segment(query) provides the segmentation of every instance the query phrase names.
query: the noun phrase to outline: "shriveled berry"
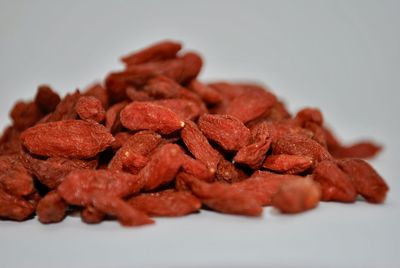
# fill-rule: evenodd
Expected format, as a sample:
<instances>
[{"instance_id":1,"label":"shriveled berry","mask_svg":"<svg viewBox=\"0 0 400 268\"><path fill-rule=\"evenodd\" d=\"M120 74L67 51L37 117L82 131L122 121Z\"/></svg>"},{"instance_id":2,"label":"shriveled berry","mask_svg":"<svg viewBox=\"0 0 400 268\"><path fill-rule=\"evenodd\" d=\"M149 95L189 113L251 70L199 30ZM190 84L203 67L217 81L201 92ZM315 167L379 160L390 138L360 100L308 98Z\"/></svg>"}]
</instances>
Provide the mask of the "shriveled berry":
<instances>
[{"instance_id":1,"label":"shriveled berry","mask_svg":"<svg viewBox=\"0 0 400 268\"><path fill-rule=\"evenodd\" d=\"M163 134L168 134L180 129L184 126L184 123L180 117L174 112L170 109L160 105L155 104L148 102L133 102L124 108L121 112L120 117L122 125L127 128L131 130L151 130L159 132Z\"/></svg>"},{"instance_id":2,"label":"shriveled berry","mask_svg":"<svg viewBox=\"0 0 400 268\"><path fill-rule=\"evenodd\" d=\"M37 214L40 222L45 223L56 223L62 221L66 215L67 205L62 199L56 191L48 193L45 197L40 200L36 209Z\"/></svg>"},{"instance_id":3,"label":"shriveled berry","mask_svg":"<svg viewBox=\"0 0 400 268\"><path fill-rule=\"evenodd\" d=\"M263 164L264 168L277 172L291 174L297 174L302 172L306 170L311 167L313 163L313 159L309 156L295 155L281 154L279 155L272 155L268 156Z\"/></svg>"},{"instance_id":4,"label":"shriveled berry","mask_svg":"<svg viewBox=\"0 0 400 268\"><path fill-rule=\"evenodd\" d=\"M32 153L38 155L53 157L88 158L94 157L111 145L114 140L113 136L109 133L105 127L99 124L77 120L64 120L66 121L61 121L39 124L24 131L21 136L22 144Z\"/></svg>"},{"instance_id":5,"label":"shriveled berry","mask_svg":"<svg viewBox=\"0 0 400 268\"><path fill-rule=\"evenodd\" d=\"M379 174L365 161L360 159L345 159L338 162L340 167L351 179L355 187L357 192L365 198L368 202L373 203L382 203L385 201L388 190L389 192L389 187Z\"/></svg>"},{"instance_id":6,"label":"shriveled berry","mask_svg":"<svg viewBox=\"0 0 400 268\"><path fill-rule=\"evenodd\" d=\"M236 151L240 149L248 143L250 138L250 132L248 128L238 119L232 116L226 115L217 115L205 114L200 117L199 122L199 127L204 134L207 138L214 141L220 145L224 150Z\"/></svg>"},{"instance_id":7,"label":"shriveled berry","mask_svg":"<svg viewBox=\"0 0 400 268\"><path fill-rule=\"evenodd\" d=\"M142 211L151 216L165 216L169 217L180 216L186 215L197 211L200 209L201 205L200 201L194 196L191 193L171 190L160 191L162 192L153 193L149 193L141 194L132 198L127 202L136 209Z\"/></svg>"},{"instance_id":8,"label":"shriveled berry","mask_svg":"<svg viewBox=\"0 0 400 268\"><path fill-rule=\"evenodd\" d=\"M329 160L325 160L317 164L315 168L313 173L315 181L321 185L321 192L322 194L321 199L325 201L355 202L357 195L356 190L352 182L347 174L342 171L334 161Z\"/></svg>"},{"instance_id":9,"label":"shriveled berry","mask_svg":"<svg viewBox=\"0 0 400 268\"><path fill-rule=\"evenodd\" d=\"M309 178L302 178L300 179L293 180L284 183L279 190L273 197L272 201L272 205L283 213L298 213L306 211L314 208L318 205L320 198L321 193L320 190L319 185Z\"/></svg>"},{"instance_id":10,"label":"shriveled berry","mask_svg":"<svg viewBox=\"0 0 400 268\"><path fill-rule=\"evenodd\" d=\"M102 104L100 100L94 97L90 96L82 96L78 101L75 108L77 113L81 119L87 120L91 120L95 121L99 123L103 121L105 118L105 111Z\"/></svg>"}]
</instances>

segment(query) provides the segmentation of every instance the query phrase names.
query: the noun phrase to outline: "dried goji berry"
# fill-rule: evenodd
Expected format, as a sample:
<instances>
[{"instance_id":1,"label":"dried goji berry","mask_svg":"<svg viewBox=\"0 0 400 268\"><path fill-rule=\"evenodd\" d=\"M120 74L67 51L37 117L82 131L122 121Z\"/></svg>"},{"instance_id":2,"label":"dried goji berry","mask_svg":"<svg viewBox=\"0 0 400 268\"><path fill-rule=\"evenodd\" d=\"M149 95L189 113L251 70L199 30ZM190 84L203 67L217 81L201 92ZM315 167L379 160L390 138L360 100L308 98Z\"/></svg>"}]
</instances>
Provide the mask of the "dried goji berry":
<instances>
[{"instance_id":1,"label":"dried goji berry","mask_svg":"<svg viewBox=\"0 0 400 268\"><path fill-rule=\"evenodd\" d=\"M163 134L168 134L173 132L183 127L184 123L180 117L174 112L170 109L163 106L154 104L150 102L132 102L121 111L120 118L122 125L127 128L131 130L151 130L159 132Z\"/></svg>"},{"instance_id":2,"label":"dried goji berry","mask_svg":"<svg viewBox=\"0 0 400 268\"><path fill-rule=\"evenodd\" d=\"M378 154L381 151L382 147L372 142L366 141L364 142L359 142L349 146L339 146L334 149L330 151L333 156L337 158L371 158Z\"/></svg>"},{"instance_id":3,"label":"dried goji berry","mask_svg":"<svg viewBox=\"0 0 400 268\"><path fill-rule=\"evenodd\" d=\"M88 161L76 159L71 159L60 157L51 157L45 160L41 159L35 158L27 154L23 155L24 164L28 171L32 174L45 186L50 189L55 189L70 172L77 169L96 169L98 163L97 160L88 160Z\"/></svg>"},{"instance_id":4,"label":"dried goji berry","mask_svg":"<svg viewBox=\"0 0 400 268\"><path fill-rule=\"evenodd\" d=\"M140 91L133 87L128 87L126 90L126 94L128 98L132 101L150 101L153 99L148 92L141 90L143 91Z\"/></svg>"},{"instance_id":5,"label":"dried goji berry","mask_svg":"<svg viewBox=\"0 0 400 268\"><path fill-rule=\"evenodd\" d=\"M49 87L49 86L45 85L41 85L40 87L39 85L34 101L38 108L45 114L47 114L54 111L61 100L60 96Z\"/></svg>"},{"instance_id":6,"label":"dried goji berry","mask_svg":"<svg viewBox=\"0 0 400 268\"><path fill-rule=\"evenodd\" d=\"M321 145L312 139L302 135L286 135L279 138L276 142L272 144L273 154L280 154L299 155L312 157L313 161L317 162L325 160L332 159L332 157L326 149Z\"/></svg>"},{"instance_id":7,"label":"dried goji berry","mask_svg":"<svg viewBox=\"0 0 400 268\"><path fill-rule=\"evenodd\" d=\"M211 87L207 86L208 85L203 84L197 80L192 80L190 84L189 83L188 88L197 94L205 103L210 104L216 104L222 101L222 97L220 93Z\"/></svg>"},{"instance_id":8,"label":"dried goji berry","mask_svg":"<svg viewBox=\"0 0 400 268\"><path fill-rule=\"evenodd\" d=\"M78 120L66 120L64 121L52 122L39 124L24 131L21 136L22 143L31 153L44 156L55 157L86 158L90 158L95 156L100 152L104 150L111 145L114 140L113 136L109 133L105 127L99 124Z\"/></svg>"},{"instance_id":9,"label":"dried goji berry","mask_svg":"<svg viewBox=\"0 0 400 268\"><path fill-rule=\"evenodd\" d=\"M86 88L88 89L85 89L82 95L85 96L91 96L97 98L101 102L104 109L108 109L109 105L109 97L107 91L101 84L97 83L96 83Z\"/></svg>"},{"instance_id":10,"label":"dried goji berry","mask_svg":"<svg viewBox=\"0 0 400 268\"><path fill-rule=\"evenodd\" d=\"M0 218L8 219L13 220L20 221L25 220L31 216L34 212L34 206L30 202L26 200L21 197L17 197L10 194L4 191L0 187Z\"/></svg>"},{"instance_id":11,"label":"dried goji berry","mask_svg":"<svg viewBox=\"0 0 400 268\"><path fill-rule=\"evenodd\" d=\"M294 120L301 126L304 127L307 122L311 122L315 123L320 126L324 125L323 124L323 116L320 110L316 108L305 108L297 112Z\"/></svg>"},{"instance_id":12,"label":"dried goji berry","mask_svg":"<svg viewBox=\"0 0 400 268\"><path fill-rule=\"evenodd\" d=\"M239 119L244 123L248 122L259 117L266 112L274 105L276 101L276 97L262 88L253 86L250 90L246 90L241 94L234 98L227 106L225 112L227 114L235 117Z\"/></svg>"},{"instance_id":13,"label":"dried goji berry","mask_svg":"<svg viewBox=\"0 0 400 268\"><path fill-rule=\"evenodd\" d=\"M18 101L14 106L10 113L11 119L12 117L14 127L15 127L20 130L23 130L27 128L32 126L40 120L44 115L40 110L36 104L35 102L28 102Z\"/></svg>"},{"instance_id":14,"label":"dried goji berry","mask_svg":"<svg viewBox=\"0 0 400 268\"><path fill-rule=\"evenodd\" d=\"M17 129L15 127L9 126L11 127L6 128L3 134L0 139L0 155L5 155L16 154L20 152L21 150L21 143L20 136L21 132Z\"/></svg>"},{"instance_id":15,"label":"dried goji berry","mask_svg":"<svg viewBox=\"0 0 400 268\"><path fill-rule=\"evenodd\" d=\"M190 121L186 121L185 126L181 132L181 136L183 141L193 156L207 166L211 173L215 173L217 169L217 166L221 158L221 154L212 147L209 143L207 139L194 122Z\"/></svg>"},{"instance_id":16,"label":"dried goji berry","mask_svg":"<svg viewBox=\"0 0 400 268\"><path fill-rule=\"evenodd\" d=\"M309 156L297 155L293 155L282 154L278 155L271 155L267 157L263 165L264 168L277 172L291 174L297 174L302 172L306 170L311 167L313 163L313 159Z\"/></svg>"},{"instance_id":17,"label":"dried goji berry","mask_svg":"<svg viewBox=\"0 0 400 268\"><path fill-rule=\"evenodd\" d=\"M12 195L19 196L26 196L34 192L34 187L32 178L20 161L19 156L17 155L5 155L0 157L0 187L7 192Z\"/></svg>"},{"instance_id":18,"label":"dried goji berry","mask_svg":"<svg viewBox=\"0 0 400 268\"><path fill-rule=\"evenodd\" d=\"M218 164L216 174L215 172L215 177L216 181L226 183L233 183L242 180L246 178L243 173L241 173L239 169L235 167L236 166L229 161L223 158L221 158Z\"/></svg>"},{"instance_id":19,"label":"dried goji berry","mask_svg":"<svg viewBox=\"0 0 400 268\"><path fill-rule=\"evenodd\" d=\"M178 52L182 47L179 43L171 41L162 41L151 46L123 57L121 59L125 64L129 65L133 65L140 64L148 62L157 61L174 58Z\"/></svg>"},{"instance_id":20,"label":"dried goji berry","mask_svg":"<svg viewBox=\"0 0 400 268\"><path fill-rule=\"evenodd\" d=\"M272 201L272 205L279 210L284 213L297 213L306 211L314 208L318 205L320 198L321 193L320 190L319 185L315 183L312 179L308 178L302 178L300 179L292 180L284 183L280 188L278 192L274 195Z\"/></svg>"},{"instance_id":21,"label":"dried goji berry","mask_svg":"<svg viewBox=\"0 0 400 268\"><path fill-rule=\"evenodd\" d=\"M160 148L151 156L149 161L145 167L140 171L138 175L143 181L145 190L153 190L160 186L173 180L181 167L183 162L181 157L183 153L179 146L175 144L165 144Z\"/></svg>"},{"instance_id":22,"label":"dried goji berry","mask_svg":"<svg viewBox=\"0 0 400 268\"><path fill-rule=\"evenodd\" d=\"M137 174L141 168L142 168L147 164L148 160L147 156L161 143L161 136L155 132L149 131L141 131L131 136L127 140L117 152L108 165L108 169L116 171L122 171L124 170L134 174Z\"/></svg>"},{"instance_id":23,"label":"dried goji berry","mask_svg":"<svg viewBox=\"0 0 400 268\"><path fill-rule=\"evenodd\" d=\"M187 174L182 173L179 175L184 177L194 195L198 197L204 205L212 209L219 212L231 214L235 214L251 216L259 216L262 212L262 208L260 202L254 196L247 192L241 191L228 184L214 183L209 184L199 180Z\"/></svg>"},{"instance_id":24,"label":"dried goji berry","mask_svg":"<svg viewBox=\"0 0 400 268\"><path fill-rule=\"evenodd\" d=\"M77 113L81 119L87 120L91 120L95 121L99 123L103 121L105 118L105 111L100 100L94 97L90 96L82 96L78 101L75 108Z\"/></svg>"},{"instance_id":25,"label":"dried goji berry","mask_svg":"<svg viewBox=\"0 0 400 268\"><path fill-rule=\"evenodd\" d=\"M236 188L241 191L249 192L253 196L264 206L270 205L272 196L277 192L283 183L290 180L294 180L302 177L293 175L280 175L272 173L266 172L255 172L250 178L234 184L232 186Z\"/></svg>"},{"instance_id":26,"label":"dried goji berry","mask_svg":"<svg viewBox=\"0 0 400 268\"><path fill-rule=\"evenodd\" d=\"M200 161L192 158L186 154L182 154L182 170L187 173L194 176L199 179L201 180L208 181L212 181L214 178L214 173L211 172L207 167L207 166Z\"/></svg>"},{"instance_id":27,"label":"dried goji berry","mask_svg":"<svg viewBox=\"0 0 400 268\"><path fill-rule=\"evenodd\" d=\"M102 212L98 210L91 205L89 205L84 209L82 210L80 215L83 222L90 224L94 224L99 223L104 219L106 215Z\"/></svg>"},{"instance_id":28,"label":"dried goji berry","mask_svg":"<svg viewBox=\"0 0 400 268\"><path fill-rule=\"evenodd\" d=\"M57 189L58 192L61 196L68 204L80 206L85 206L90 205L93 195L97 193L105 195L111 195L119 197L124 197L128 195L136 193L142 189L142 180L137 176L121 172L115 172L104 170L87 170L83 169L81 170L74 170L67 175Z\"/></svg>"},{"instance_id":29,"label":"dried goji berry","mask_svg":"<svg viewBox=\"0 0 400 268\"><path fill-rule=\"evenodd\" d=\"M357 193L349 177L339 168L335 162L330 160L319 162L316 166L313 173L315 181L319 182L321 186L321 194L322 192L321 200L326 201L355 202Z\"/></svg>"},{"instance_id":30,"label":"dried goji berry","mask_svg":"<svg viewBox=\"0 0 400 268\"><path fill-rule=\"evenodd\" d=\"M157 100L152 103L163 106L168 108L175 112L181 119L186 120L193 120L197 118L201 113L201 108L194 102L190 100L184 99L166 99L162 100Z\"/></svg>"},{"instance_id":31,"label":"dried goji berry","mask_svg":"<svg viewBox=\"0 0 400 268\"><path fill-rule=\"evenodd\" d=\"M200 201L189 192L185 192L170 190L167 190L155 193L151 193L141 194L132 198L128 201L131 206L138 210L142 211L151 216L167 216L169 217L186 215L197 211L200 209L201 205Z\"/></svg>"},{"instance_id":32,"label":"dried goji berry","mask_svg":"<svg viewBox=\"0 0 400 268\"><path fill-rule=\"evenodd\" d=\"M77 115L76 111L75 110L75 106L81 96L81 95L78 89L74 93L68 94L62 99L56 107L54 111L46 118L45 122L51 122L63 120L67 120L76 119Z\"/></svg>"},{"instance_id":33,"label":"dried goji berry","mask_svg":"<svg viewBox=\"0 0 400 268\"><path fill-rule=\"evenodd\" d=\"M250 137L250 132L248 128L238 119L232 116L226 115L219 115L203 114L199 119L199 127L204 134L207 138L213 140L226 150L232 150L232 151L241 149L244 146L248 144Z\"/></svg>"},{"instance_id":34,"label":"dried goji berry","mask_svg":"<svg viewBox=\"0 0 400 268\"><path fill-rule=\"evenodd\" d=\"M338 162L340 167L352 180L357 192L365 198L368 202L373 203L382 203L385 201L387 192L388 192L389 188L388 186L382 178L366 161L359 159L345 159Z\"/></svg>"},{"instance_id":35,"label":"dried goji berry","mask_svg":"<svg viewBox=\"0 0 400 268\"><path fill-rule=\"evenodd\" d=\"M151 219L144 213L134 208L120 198L116 196L112 196L98 193L93 195L92 199L92 203L93 207L102 212L111 216L115 216L123 226L137 226L154 223L155 222Z\"/></svg>"},{"instance_id":36,"label":"dried goji berry","mask_svg":"<svg viewBox=\"0 0 400 268\"><path fill-rule=\"evenodd\" d=\"M259 169L261 166L270 147L272 139L270 137L268 124L265 122L261 122L263 123L258 124L251 129L251 142L247 145L241 148L234 157L234 161L237 163L244 164L254 169Z\"/></svg>"},{"instance_id":37,"label":"dried goji berry","mask_svg":"<svg viewBox=\"0 0 400 268\"><path fill-rule=\"evenodd\" d=\"M37 206L36 211L40 222L45 223L54 223L62 221L66 215L67 205L62 199L56 191L50 192L44 197L40 200Z\"/></svg>"}]
</instances>

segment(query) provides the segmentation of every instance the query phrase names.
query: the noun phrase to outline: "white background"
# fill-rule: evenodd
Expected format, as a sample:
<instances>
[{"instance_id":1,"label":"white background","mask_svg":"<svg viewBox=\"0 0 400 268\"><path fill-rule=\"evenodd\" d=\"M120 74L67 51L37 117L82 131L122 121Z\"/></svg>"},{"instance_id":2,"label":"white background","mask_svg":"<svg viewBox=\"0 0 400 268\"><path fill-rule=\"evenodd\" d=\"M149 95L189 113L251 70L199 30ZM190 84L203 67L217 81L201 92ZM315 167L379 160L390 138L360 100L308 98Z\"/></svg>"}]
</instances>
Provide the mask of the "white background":
<instances>
[{"instance_id":1,"label":"white background","mask_svg":"<svg viewBox=\"0 0 400 268\"><path fill-rule=\"evenodd\" d=\"M321 107L327 121L347 143L360 138L372 137L385 146L385 151L372 163L390 184L391 190L385 205L371 205L361 201L353 205L324 203L316 210L296 216L284 216L268 208L260 220L204 212L184 218L157 220L157 225L127 230L114 221L92 226L82 224L78 218L70 218L57 225L43 226L35 220L22 223L0 222L0 267L7 267L400 267L399 246L400 239L399 180L399 143L400 30L399 1L61 1L0 1L0 126L6 126L9 121L7 114L16 99L33 97L37 84L48 83L62 93L85 87L89 83L102 78L109 70L121 68L117 57L164 38L180 40L188 48L200 51L205 58L206 64L201 76L205 79L223 79L256 80L267 84L281 97L287 101L292 111L304 106Z\"/></svg>"}]
</instances>

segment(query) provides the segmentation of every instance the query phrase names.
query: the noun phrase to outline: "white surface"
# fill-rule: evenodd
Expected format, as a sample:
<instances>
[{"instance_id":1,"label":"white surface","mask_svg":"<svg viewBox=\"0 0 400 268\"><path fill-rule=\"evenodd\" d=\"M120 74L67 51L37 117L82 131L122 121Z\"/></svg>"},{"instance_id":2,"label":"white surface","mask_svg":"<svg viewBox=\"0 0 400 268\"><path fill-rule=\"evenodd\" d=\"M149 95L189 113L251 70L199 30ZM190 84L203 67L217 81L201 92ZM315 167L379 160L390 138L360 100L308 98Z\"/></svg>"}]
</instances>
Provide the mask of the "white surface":
<instances>
[{"instance_id":1,"label":"white surface","mask_svg":"<svg viewBox=\"0 0 400 268\"><path fill-rule=\"evenodd\" d=\"M253 219L223 215L207 212L176 219L158 219L156 225L137 229L124 229L114 222L107 222L97 226L83 225L78 218L69 218L60 224L45 226L34 220L18 224L13 222L0 222L0 267L355 267L400 267L399 246L400 239L399 180L398 175L399 147L399 132L398 113L400 65L399 2L395 1L182 1L65 1L56 4L52 1L0 1L0 125L5 126L8 121L7 114L16 99L33 96L39 83L48 83L64 93L103 77L109 70L119 68L118 57L130 51L164 38L182 40L188 48L200 51L205 56L206 66L202 74L203 79L252 79L267 83L280 96L284 97L293 111L303 106L316 106L321 108L327 120L347 142L362 137L374 137L385 146L385 150L373 164L389 183L391 188L386 204L379 206L359 202L353 205L322 203L318 209L298 216L283 216L267 208L262 219Z\"/></svg>"}]
</instances>

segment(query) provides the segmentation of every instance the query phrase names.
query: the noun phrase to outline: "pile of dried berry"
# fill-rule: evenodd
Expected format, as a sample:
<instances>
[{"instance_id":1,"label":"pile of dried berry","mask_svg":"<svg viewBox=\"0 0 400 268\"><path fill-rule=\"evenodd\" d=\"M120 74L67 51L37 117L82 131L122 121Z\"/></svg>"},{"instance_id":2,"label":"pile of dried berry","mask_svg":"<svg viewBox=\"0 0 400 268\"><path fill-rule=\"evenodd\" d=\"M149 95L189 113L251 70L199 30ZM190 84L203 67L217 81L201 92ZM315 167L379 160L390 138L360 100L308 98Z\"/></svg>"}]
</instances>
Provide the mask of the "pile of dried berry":
<instances>
[{"instance_id":1,"label":"pile of dried berry","mask_svg":"<svg viewBox=\"0 0 400 268\"><path fill-rule=\"evenodd\" d=\"M316 207L320 201L355 202L358 194L370 203L383 203L389 188L384 181L368 163L360 159L374 156L381 148L372 143L364 142L349 146L342 145L324 125L321 112L314 108L306 108L292 116L273 93L259 85L221 82L206 84L196 80L202 66L202 60L198 54L191 52L182 52L180 43L164 41L122 58L126 69L108 75L103 84L96 84L82 92L76 91L61 98L49 86L40 86L33 101L16 103L10 114L13 122L5 131L0 141L0 218L21 221L37 215L42 223L60 222L68 214L79 211L83 222L97 223L106 218L116 218L122 225L133 226L153 223L152 216L180 216L196 212L204 208L224 213L257 216L261 215L263 206L273 206L285 213L297 213Z\"/></svg>"}]
</instances>

